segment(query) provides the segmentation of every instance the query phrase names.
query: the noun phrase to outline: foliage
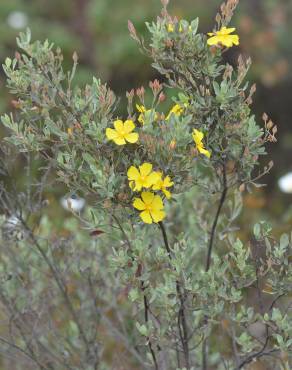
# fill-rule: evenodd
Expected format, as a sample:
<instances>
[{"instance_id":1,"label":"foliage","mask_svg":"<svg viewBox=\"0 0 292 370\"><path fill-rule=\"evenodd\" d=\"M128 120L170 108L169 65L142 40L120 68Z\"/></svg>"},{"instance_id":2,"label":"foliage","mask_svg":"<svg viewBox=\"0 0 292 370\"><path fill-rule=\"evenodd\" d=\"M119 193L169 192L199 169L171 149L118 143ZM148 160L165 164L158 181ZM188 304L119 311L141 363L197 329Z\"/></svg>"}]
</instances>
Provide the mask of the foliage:
<instances>
[{"instance_id":1,"label":"foliage","mask_svg":"<svg viewBox=\"0 0 292 370\"><path fill-rule=\"evenodd\" d=\"M15 111L2 117L2 123L9 131L2 148L7 159L2 164L2 171L9 179L11 148L21 154L28 170L27 191L19 193L17 188L10 192L3 183L1 203L7 214L2 220L1 267L3 278L0 298L11 328L9 337L0 338L8 350L18 350L32 366L41 369L118 369L121 364L126 368L163 369L240 369L255 361L264 361L268 358L273 369L287 368L292 345L289 312L289 294L291 290L291 239L284 234L278 242L272 237L270 226L263 222L254 226L254 238L245 245L237 236L235 223L241 209L241 193L246 190L251 191L259 178L270 169L271 164L255 175L260 156L265 155L265 143L275 141L276 126L264 115L264 125L258 126L250 107L255 89L244 81L251 62L240 56L236 68L223 61L225 50L222 44L208 45L207 36L199 32L199 20L187 21L170 16L167 10L167 0L162 0L162 12L155 22L145 23L150 34L146 41L139 36L133 24L129 22L130 35L153 61L153 65L165 83L156 80L149 83L150 100L143 87L126 93L128 117L117 117L118 104L113 92L97 78L83 88L72 85L79 58L73 54L73 68L67 72L63 69L61 51L48 41L32 43L30 32L22 33L17 40L20 51L14 59L7 58L3 67L10 92L16 96ZM42 197L50 181L53 187L57 182L65 183L70 193L85 197L90 204L85 213L75 215L66 226L70 235L62 236L50 222ZM217 15L213 34L221 31L231 20L237 1L228 0ZM173 108L165 113L161 105L166 99L164 91L167 86L178 94L173 97ZM40 159L44 162L34 183L30 178L31 159ZM118 361L108 352L107 341L115 341L118 353Z\"/></svg>"}]
</instances>

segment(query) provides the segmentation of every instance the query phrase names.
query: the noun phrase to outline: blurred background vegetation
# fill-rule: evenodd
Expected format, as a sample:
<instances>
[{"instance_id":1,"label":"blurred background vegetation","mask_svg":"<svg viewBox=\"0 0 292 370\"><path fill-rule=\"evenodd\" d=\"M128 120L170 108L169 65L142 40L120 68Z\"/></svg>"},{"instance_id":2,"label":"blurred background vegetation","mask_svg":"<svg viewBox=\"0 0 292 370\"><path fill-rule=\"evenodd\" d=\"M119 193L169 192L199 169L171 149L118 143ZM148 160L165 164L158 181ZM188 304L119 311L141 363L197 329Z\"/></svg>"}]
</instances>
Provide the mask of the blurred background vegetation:
<instances>
[{"instance_id":1,"label":"blurred background vegetation","mask_svg":"<svg viewBox=\"0 0 292 370\"><path fill-rule=\"evenodd\" d=\"M149 81L157 76L151 67L148 59L140 53L135 42L129 37L126 20L131 19L138 31L146 36L145 21L150 21L159 14L161 6L160 0L10 0L0 2L0 56L2 63L7 56L13 57L16 49L15 39L19 32L27 27L31 28L34 39L48 39L62 48L65 59L65 68L71 66L73 51L78 52L79 64L76 83L84 84L92 79L92 75L98 76L111 87L121 99L120 112L125 113L125 91L142 86L147 86ZM273 159L275 165L270 174L262 180L267 186L259 189L252 194L245 194L245 208L242 218L242 225L248 224L246 230L260 218L268 219L279 233L291 229L292 217L292 195L281 193L277 184L280 177L288 172L292 171L292 131L290 127L292 123L292 68L292 7L291 0L242 0L232 23L237 29L241 39L240 47L226 53L226 57L231 64L235 64L239 53L252 57L253 64L248 79L257 83L257 90L254 101L254 108L259 122L265 111L278 126L279 131L277 144L270 145L267 149L269 153L264 164ZM170 14L189 20L200 16L200 30L204 32L211 31L214 24L213 19L222 0L172 0L170 6ZM5 87L5 78L3 70L0 75L0 113L13 109L11 99ZM51 195L56 200L60 194L56 193Z\"/></svg>"}]
</instances>

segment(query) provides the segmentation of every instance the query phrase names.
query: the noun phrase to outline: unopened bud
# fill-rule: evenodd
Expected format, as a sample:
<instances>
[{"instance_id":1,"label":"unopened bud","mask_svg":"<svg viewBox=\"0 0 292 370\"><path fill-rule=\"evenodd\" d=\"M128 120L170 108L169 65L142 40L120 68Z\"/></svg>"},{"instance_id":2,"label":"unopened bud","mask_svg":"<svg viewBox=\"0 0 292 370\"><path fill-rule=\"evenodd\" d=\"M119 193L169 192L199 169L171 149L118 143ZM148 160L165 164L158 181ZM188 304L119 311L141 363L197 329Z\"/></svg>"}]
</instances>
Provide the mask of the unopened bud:
<instances>
[{"instance_id":1,"label":"unopened bud","mask_svg":"<svg viewBox=\"0 0 292 370\"><path fill-rule=\"evenodd\" d=\"M156 78L154 81L150 81L149 85L152 90L154 93L158 93L160 90L161 92L162 86L158 80Z\"/></svg>"},{"instance_id":2,"label":"unopened bud","mask_svg":"<svg viewBox=\"0 0 292 370\"><path fill-rule=\"evenodd\" d=\"M173 150L176 148L176 140L173 139L173 141L172 139L169 145L169 147L172 151Z\"/></svg>"},{"instance_id":3,"label":"unopened bud","mask_svg":"<svg viewBox=\"0 0 292 370\"><path fill-rule=\"evenodd\" d=\"M137 96L141 99L144 98L145 92L145 90L143 86L139 88L136 90L136 92Z\"/></svg>"},{"instance_id":4,"label":"unopened bud","mask_svg":"<svg viewBox=\"0 0 292 370\"><path fill-rule=\"evenodd\" d=\"M135 93L134 89L130 90L132 91L126 92L126 96L128 99L132 99L133 98Z\"/></svg>"},{"instance_id":5,"label":"unopened bud","mask_svg":"<svg viewBox=\"0 0 292 370\"><path fill-rule=\"evenodd\" d=\"M166 100L166 96L162 91L159 95L158 100L160 103Z\"/></svg>"},{"instance_id":6,"label":"unopened bud","mask_svg":"<svg viewBox=\"0 0 292 370\"><path fill-rule=\"evenodd\" d=\"M133 24L129 19L128 21L128 29L132 38L136 40L138 40L138 39L137 35L136 30Z\"/></svg>"},{"instance_id":7,"label":"unopened bud","mask_svg":"<svg viewBox=\"0 0 292 370\"><path fill-rule=\"evenodd\" d=\"M72 58L74 63L76 64L78 61L78 55L76 51L74 51Z\"/></svg>"}]
</instances>

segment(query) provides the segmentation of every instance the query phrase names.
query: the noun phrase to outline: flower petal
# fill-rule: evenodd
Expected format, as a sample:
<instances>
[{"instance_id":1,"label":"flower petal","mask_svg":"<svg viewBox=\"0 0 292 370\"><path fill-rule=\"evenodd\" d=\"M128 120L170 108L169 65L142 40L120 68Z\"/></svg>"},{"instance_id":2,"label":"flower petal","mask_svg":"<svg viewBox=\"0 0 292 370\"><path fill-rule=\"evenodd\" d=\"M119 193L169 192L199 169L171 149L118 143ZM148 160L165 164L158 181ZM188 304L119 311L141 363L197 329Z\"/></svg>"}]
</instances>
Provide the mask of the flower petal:
<instances>
[{"instance_id":1,"label":"flower petal","mask_svg":"<svg viewBox=\"0 0 292 370\"><path fill-rule=\"evenodd\" d=\"M106 137L110 140L112 140L118 137L118 134L114 129L108 128L106 130Z\"/></svg>"},{"instance_id":2,"label":"flower petal","mask_svg":"<svg viewBox=\"0 0 292 370\"><path fill-rule=\"evenodd\" d=\"M122 120L118 120L114 121L114 126L117 132L120 132L124 130L124 125Z\"/></svg>"},{"instance_id":3,"label":"flower petal","mask_svg":"<svg viewBox=\"0 0 292 370\"><path fill-rule=\"evenodd\" d=\"M141 211L145 210L146 206L145 208L145 203L139 198L135 198L133 202L133 204L134 208L135 208Z\"/></svg>"},{"instance_id":4,"label":"flower petal","mask_svg":"<svg viewBox=\"0 0 292 370\"><path fill-rule=\"evenodd\" d=\"M151 205L154 199L154 193L150 192L142 192L141 197L145 204L146 205Z\"/></svg>"},{"instance_id":5,"label":"flower petal","mask_svg":"<svg viewBox=\"0 0 292 370\"><path fill-rule=\"evenodd\" d=\"M148 163L145 163L140 166L139 167L141 175L142 176L148 176L152 170L152 164Z\"/></svg>"},{"instance_id":6,"label":"flower petal","mask_svg":"<svg viewBox=\"0 0 292 370\"><path fill-rule=\"evenodd\" d=\"M152 224L152 219L149 211L144 211L140 213L140 216L144 223L151 224Z\"/></svg>"},{"instance_id":7,"label":"flower petal","mask_svg":"<svg viewBox=\"0 0 292 370\"><path fill-rule=\"evenodd\" d=\"M236 30L236 28L232 28L222 27L217 33L217 35L228 35Z\"/></svg>"},{"instance_id":8,"label":"flower petal","mask_svg":"<svg viewBox=\"0 0 292 370\"><path fill-rule=\"evenodd\" d=\"M174 185L174 184L171 180L169 176L166 176L164 179L163 183L164 187L170 187Z\"/></svg>"},{"instance_id":9,"label":"flower petal","mask_svg":"<svg viewBox=\"0 0 292 370\"><path fill-rule=\"evenodd\" d=\"M133 121L131 120L126 120L124 123L124 131L125 133L129 133L133 131L135 129L135 125Z\"/></svg>"},{"instance_id":10,"label":"flower petal","mask_svg":"<svg viewBox=\"0 0 292 370\"><path fill-rule=\"evenodd\" d=\"M158 182L161 177L158 172L153 172L147 177L146 186L146 187L150 187L154 185Z\"/></svg>"},{"instance_id":11,"label":"flower petal","mask_svg":"<svg viewBox=\"0 0 292 370\"><path fill-rule=\"evenodd\" d=\"M118 145L125 145L126 143L125 139L122 137L116 137L118 138L114 138L113 141Z\"/></svg>"},{"instance_id":12,"label":"flower petal","mask_svg":"<svg viewBox=\"0 0 292 370\"><path fill-rule=\"evenodd\" d=\"M150 211L152 217L154 222L157 223L161 221L165 218L165 212L160 210L153 210L155 211Z\"/></svg>"},{"instance_id":13,"label":"flower petal","mask_svg":"<svg viewBox=\"0 0 292 370\"><path fill-rule=\"evenodd\" d=\"M153 190L160 190L163 184L162 177L162 173L160 172L156 172L154 173L158 175L157 177L157 181L155 181L155 183L153 185Z\"/></svg>"},{"instance_id":14,"label":"flower petal","mask_svg":"<svg viewBox=\"0 0 292 370\"><path fill-rule=\"evenodd\" d=\"M136 104L136 109L139 111L137 112L144 113L146 112L146 108L142 105L140 105Z\"/></svg>"},{"instance_id":15,"label":"flower petal","mask_svg":"<svg viewBox=\"0 0 292 370\"><path fill-rule=\"evenodd\" d=\"M132 166L128 169L127 174L129 180L134 180L134 181L138 179L139 177L140 179L140 174L137 168L133 166Z\"/></svg>"},{"instance_id":16,"label":"flower petal","mask_svg":"<svg viewBox=\"0 0 292 370\"><path fill-rule=\"evenodd\" d=\"M239 36L237 35L231 35L229 36L232 41L234 45L239 45Z\"/></svg>"},{"instance_id":17,"label":"flower petal","mask_svg":"<svg viewBox=\"0 0 292 370\"><path fill-rule=\"evenodd\" d=\"M154 196L154 198L152 202L152 209L155 210L160 210L164 208L163 202L160 196L159 195L155 195L157 196Z\"/></svg>"},{"instance_id":18,"label":"flower petal","mask_svg":"<svg viewBox=\"0 0 292 370\"><path fill-rule=\"evenodd\" d=\"M162 190L168 200L169 199L171 198L171 194L170 191L166 190L168 189L164 189Z\"/></svg>"},{"instance_id":19,"label":"flower petal","mask_svg":"<svg viewBox=\"0 0 292 370\"><path fill-rule=\"evenodd\" d=\"M128 141L130 143L136 143L138 141L139 137L138 133L128 133L130 134L126 134L125 137L126 141Z\"/></svg>"},{"instance_id":20,"label":"flower petal","mask_svg":"<svg viewBox=\"0 0 292 370\"><path fill-rule=\"evenodd\" d=\"M211 155L211 153L210 152L202 147L197 149L199 150L199 152L204 155L208 157L209 159Z\"/></svg>"},{"instance_id":21,"label":"flower petal","mask_svg":"<svg viewBox=\"0 0 292 370\"><path fill-rule=\"evenodd\" d=\"M214 36L212 37L207 40L207 44L210 46L217 45L219 42L220 41L218 36Z\"/></svg>"},{"instance_id":22,"label":"flower petal","mask_svg":"<svg viewBox=\"0 0 292 370\"><path fill-rule=\"evenodd\" d=\"M204 134L198 130L196 128L195 130L194 128L193 133L192 135L194 140L197 145L199 145L202 141L203 137L204 139Z\"/></svg>"}]
</instances>

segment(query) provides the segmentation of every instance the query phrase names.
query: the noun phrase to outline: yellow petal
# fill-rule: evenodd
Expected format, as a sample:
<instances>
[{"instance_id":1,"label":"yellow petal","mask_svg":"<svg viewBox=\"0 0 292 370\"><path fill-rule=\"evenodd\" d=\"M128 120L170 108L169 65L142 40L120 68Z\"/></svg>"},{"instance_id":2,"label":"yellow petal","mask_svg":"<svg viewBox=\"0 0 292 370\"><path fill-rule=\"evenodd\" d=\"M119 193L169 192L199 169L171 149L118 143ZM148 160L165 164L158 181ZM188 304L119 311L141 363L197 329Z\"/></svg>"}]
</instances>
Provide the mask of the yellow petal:
<instances>
[{"instance_id":1,"label":"yellow petal","mask_svg":"<svg viewBox=\"0 0 292 370\"><path fill-rule=\"evenodd\" d=\"M142 192L141 197L145 204L146 205L151 205L154 199L154 193L150 192Z\"/></svg>"},{"instance_id":2,"label":"yellow petal","mask_svg":"<svg viewBox=\"0 0 292 370\"><path fill-rule=\"evenodd\" d=\"M217 35L228 35L233 32L234 32L236 28L230 28L222 27L217 33Z\"/></svg>"},{"instance_id":3,"label":"yellow petal","mask_svg":"<svg viewBox=\"0 0 292 370\"><path fill-rule=\"evenodd\" d=\"M125 139L122 137L116 137L118 138L113 138L113 141L118 145L125 145L126 143Z\"/></svg>"},{"instance_id":4,"label":"yellow petal","mask_svg":"<svg viewBox=\"0 0 292 370\"><path fill-rule=\"evenodd\" d=\"M210 152L202 147L198 149L200 153L208 157L209 159L211 155L211 153Z\"/></svg>"},{"instance_id":5,"label":"yellow petal","mask_svg":"<svg viewBox=\"0 0 292 370\"><path fill-rule=\"evenodd\" d=\"M144 113L146 112L146 108L142 105L140 105L136 104L136 109L139 111L137 112Z\"/></svg>"},{"instance_id":6,"label":"yellow petal","mask_svg":"<svg viewBox=\"0 0 292 370\"><path fill-rule=\"evenodd\" d=\"M152 172L147 178L147 187L150 187L154 185L158 182L161 177L158 172Z\"/></svg>"},{"instance_id":7,"label":"yellow petal","mask_svg":"<svg viewBox=\"0 0 292 370\"><path fill-rule=\"evenodd\" d=\"M131 120L126 120L124 123L124 131L125 133L129 133L133 131L135 129L135 125L133 121Z\"/></svg>"},{"instance_id":8,"label":"yellow petal","mask_svg":"<svg viewBox=\"0 0 292 370\"><path fill-rule=\"evenodd\" d=\"M193 138L196 144L199 145L197 144L201 143L202 139L204 138L204 134L198 130L196 129L194 129L193 132Z\"/></svg>"},{"instance_id":9,"label":"yellow petal","mask_svg":"<svg viewBox=\"0 0 292 370\"><path fill-rule=\"evenodd\" d=\"M218 44L220 40L218 36L214 36L212 37L207 40L207 44L210 46L216 45Z\"/></svg>"},{"instance_id":10,"label":"yellow petal","mask_svg":"<svg viewBox=\"0 0 292 370\"><path fill-rule=\"evenodd\" d=\"M126 141L128 141L130 143L136 143L138 141L139 137L140 136L136 133L128 133L130 134L126 134L125 137Z\"/></svg>"},{"instance_id":11,"label":"yellow petal","mask_svg":"<svg viewBox=\"0 0 292 370\"><path fill-rule=\"evenodd\" d=\"M167 189L163 189L163 192L168 200L169 199L171 198L171 194Z\"/></svg>"},{"instance_id":12,"label":"yellow petal","mask_svg":"<svg viewBox=\"0 0 292 370\"><path fill-rule=\"evenodd\" d=\"M144 125L145 121L144 114L141 113L138 118L138 122Z\"/></svg>"},{"instance_id":13,"label":"yellow petal","mask_svg":"<svg viewBox=\"0 0 292 370\"><path fill-rule=\"evenodd\" d=\"M164 208L163 202L160 196L158 195L154 196L154 197L152 201L152 209L156 210L160 210Z\"/></svg>"},{"instance_id":14,"label":"yellow petal","mask_svg":"<svg viewBox=\"0 0 292 370\"><path fill-rule=\"evenodd\" d=\"M110 128L107 128L106 131L106 137L110 140L116 139L118 137L118 133L114 130Z\"/></svg>"},{"instance_id":15,"label":"yellow petal","mask_svg":"<svg viewBox=\"0 0 292 370\"><path fill-rule=\"evenodd\" d=\"M120 132L124 130L124 125L122 120L118 120L114 121L114 126L117 132Z\"/></svg>"},{"instance_id":16,"label":"yellow petal","mask_svg":"<svg viewBox=\"0 0 292 370\"><path fill-rule=\"evenodd\" d=\"M150 211L152 217L154 222L157 223L161 221L165 218L165 212L160 210L153 210L155 211Z\"/></svg>"},{"instance_id":17,"label":"yellow petal","mask_svg":"<svg viewBox=\"0 0 292 370\"><path fill-rule=\"evenodd\" d=\"M153 190L160 190L163 184L162 177L162 173L160 172L154 172L158 175L157 177L157 181L155 181L155 183L153 185Z\"/></svg>"},{"instance_id":18,"label":"yellow petal","mask_svg":"<svg viewBox=\"0 0 292 370\"><path fill-rule=\"evenodd\" d=\"M171 180L169 176L166 176L163 182L164 187L170 187L174 185L174 184Z\"/></svg>"},{"instance_id":19,"label":"yellow petal","mask_svg":"<svg viewBox=\"0 0 292 370\"><path fill-rule=\"evenodd\" d=\"M234 45L239 45L239 36L237 35L230 35L229 37L230 39Z\"/></svg>"},{"instance_id":20,"label":"yellow petal","mask_svg":"<svg viewBox=\"0 0 292 370\"><path fill-rule=\"evenodd\" d=\"M139 177L140 179L140 174L137 168L133 166L132 166L128 169L127 174L129 180L134 180L134 181L138 179Z\"/></svg>"},{"instance_id":21,"label":"yellow petal","mask_svg":"<svg viewBox=\"0 0 292 370\"><path fill-rule=\"evenodd\" d=\"M152 219L149 211L144 211L140 213L140 216L144 223L151 224L152 224Z\"/></svg>"},{"instance_id":22,"label":"yellow petal","mask_svg":"<svg viewBox=\"0 0 292 370\"><path fill-rule=\"evenodd\" d=\"M152 170L152 164L148 163L145 163L140 166L139 167L141 175L142 176L144 177L149 175Z\"/></svg>"},{"instance_id":23,"label":"yellow petal","mask_svg":"<svg viewBox=\"0 0 292 370\"><path fill-rule=\"evenodd\" d=\"M143 188L144 184L141 180L141 178L138 178L135 183L135 185L133 189L135 191L139 191Z\"/></svg>"},{"instance_id":24,"label":"yellow petal","mask_svg":"<svg viewBox=\"0 0 292 370\"><path fill-rule=\"evenodd\" d=\"M139 198L135 198L133 202L133 206L137 209L141 211L145 210L146 206L145 208L145 203Z\"/></svg>"}]
</instances>

